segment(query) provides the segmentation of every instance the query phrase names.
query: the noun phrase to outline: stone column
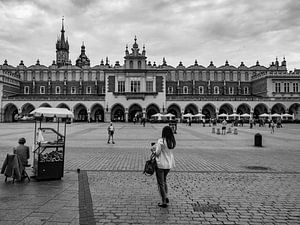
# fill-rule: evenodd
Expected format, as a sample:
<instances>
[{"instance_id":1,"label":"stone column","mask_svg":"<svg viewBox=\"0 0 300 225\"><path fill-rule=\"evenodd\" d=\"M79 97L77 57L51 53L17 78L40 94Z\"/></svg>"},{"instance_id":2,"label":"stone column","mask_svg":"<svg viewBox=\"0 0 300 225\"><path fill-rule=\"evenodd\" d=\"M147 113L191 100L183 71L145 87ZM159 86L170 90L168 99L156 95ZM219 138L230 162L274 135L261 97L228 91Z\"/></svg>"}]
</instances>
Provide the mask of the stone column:
<instances>
[{"instance_id":1,"label":"stone column","mask_svg":"<svg viewBox=\"0 0 300 225\"><path fill-rule=\"evenodd\" d=\"M128 122L128 111L125 111L125 122Z\"/></svg>"}]
</instances>

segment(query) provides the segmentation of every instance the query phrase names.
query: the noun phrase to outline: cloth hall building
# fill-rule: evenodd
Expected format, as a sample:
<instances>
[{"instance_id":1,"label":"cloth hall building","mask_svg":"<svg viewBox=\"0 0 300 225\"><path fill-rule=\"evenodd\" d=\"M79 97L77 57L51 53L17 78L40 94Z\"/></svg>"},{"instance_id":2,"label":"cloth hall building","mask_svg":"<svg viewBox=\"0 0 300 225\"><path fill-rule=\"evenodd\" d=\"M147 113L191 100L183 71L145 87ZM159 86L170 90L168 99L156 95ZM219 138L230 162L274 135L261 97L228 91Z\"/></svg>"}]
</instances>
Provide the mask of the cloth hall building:
<instances>
[{"instance_id":1,"label":"cloth hall building","mask_svg":"<svg viewBox=\"0 0 300 225\"><path fill-rule=\"evenodd\" d=\"M83 43L80 54L74 66L69 58L69 44L65 34L64 24L62 24L61 34L56 43L56 60L49 66L42 65L38 59L35 65L25 66L22 60L18 66L9 65L6 59L0 67L0 122L14 122L18 116L26 116L34 109L40 107L62 107L70 109L75 115L74 121L131 121L138 112L147 118L156 113L172 113L178 118L187 113L196 114L200 112L208 118L213 118L222 113L230 114L235 113L240 114L247 113L255 117L263 113L294 114L295 119L300 119L300 70L287 71L287 61L283 58L280 63L277 58L268 67L261 65L258 61L252 66L246 66L243 62L238 66L230 65L227 60L222 66L217 66L212 62L207 66L202 66L196 61L191 66L184 66L181 62L175 67L168 65L165 58L159 66L147 60L145 46L140 50L136 37L130 51L127 45L125 49L124 65L117 61L114 65L110 64L108 58L97 65L91 66Z\"/></svg>"}]
</instances>

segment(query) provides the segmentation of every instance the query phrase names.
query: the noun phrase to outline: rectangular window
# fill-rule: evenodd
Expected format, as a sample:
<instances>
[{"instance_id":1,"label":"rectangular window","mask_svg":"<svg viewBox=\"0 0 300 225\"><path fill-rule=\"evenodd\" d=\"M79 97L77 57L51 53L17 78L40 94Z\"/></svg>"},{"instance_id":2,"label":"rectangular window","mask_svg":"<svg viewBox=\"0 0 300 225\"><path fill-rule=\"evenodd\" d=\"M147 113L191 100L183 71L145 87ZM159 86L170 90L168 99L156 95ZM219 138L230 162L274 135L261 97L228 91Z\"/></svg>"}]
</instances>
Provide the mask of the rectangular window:
<instances>
[{"instance_id":1,"label":"rectangular window","mask_svg":"<svg viewBox=\"0 0 300 225\"><path fill-rule=\"evenodd\" d=\"M120 93L124 93L125 91L125 81L118 81L118 92Z\"/></svg>"},{"instance_id":2,"label":"rectangular window","mask_svg":"<svg viewBox=\"0 0 300 225\"><path fill-rule=\"evenodd\" d=\"M216 71L214 74L214 81L217 81L218 79L218 75Z\"/></svg>"},{"instance_id":3,"label":"rectangular window","mask_svg":"<svg viewBox=\"0 0 300 225\"><path fill-rule=\"evenodd\" d=\"M229 94L232 95L234 94L234 87L229 87Z\"/></svg>"},{"instance_id":4,"label":"rectangular window","mask_svg":"<svg viewBox=\"0 0 300 225\"><path fill-rule=\"evenodd\" d=\"M245 95L249 94L249 88L248 87L244 87L244 94L247 94Z\"/></svg>"},{"instance_id":5,"label":"rectangular window","mask_svg":"<svg viewBox=\"0 0 300 225\"><path fill-rule=\"evenodd\" d=\"M203 86L199 86L199 94L204 94L204 87Z\"/></svg>"},{"instance_id":6,"label":"rectangular window","mask_svg":"<svg viewBox=\"0 0 300 225\"><path fill-rule=\"evenodd\" d=\"M61 92L60 86L56 86L55 88L55 92L56 94L60 94Z\"/></svg>"},{"instance_id":7,"label":"rectangular window","mask_svg":"<svg viewBox=\"0 0 300 225\"><path fill-rule=\"evenodd\" d=\"M168 88L168 94L173 94L173 88L174 87L170 86Z\"/></svg>"},{"instance_id":8,"label":"rectangular window","mask_svg":"<svg viewBox=\"0 0 300 225\"><path fill-rule=\"evenodd\" d=\"M285 93L289 92L289 83L284 83L284 91Z\"/></svg>"},{"instance_id":9,"label":"rectangular window","mask_svg":"<svg viewBox=\"0 0 300 225\"><path fill-rule=\"evenodd\" d=\"M60 75L58 71L56 74L56 81L59 81L60 77Z\"/></svg>"},{"instance_id":10,"label":"rectangular window","mask_svg":"<svg viewBox=\"0 0 300 225\"><path fill-rule=\"evenodd\" d=\"M183 94L188 94L188 86L183 86Z\"/></svg>"},{"instance_id":11,"label":"rectangular window","mask_svg":"<svg viewBox=\"0 0 300 225\"><path fill-rule=\"evenodd\" d=\"M146 92L153 92L153 81L146 81Z\"/></svg>"},{"instance_id":12,"label":"rectangular window","mask_svg":"<svg viewBox=\"0 0 300 225\"><path fill-rule=\"evenodd\" d=\"M76 73L74 71L72 74L72 81L75 81L76 79Z\"/></svg>"},{"instance_id":13,"label":"rectangular window","mask_svg":"<svg viewBox=\"0 0 300 225\"><path fill-rule=\"evenodd\" d=\"M220 87L216 86L214 88L214 94L219 94L219 88Z\"/></svg>"},{"instance_id":14,"label":"rectangular window","mask_svg":"<svg viewBox=\"0 0 300 225\"><path fill-rule=\"evenodd\" d=\"M105 86L103 86L102 89L102 94L105 94Z\"/></svg>"},{"instance_id":15,"label":"rectangular window","mask_svg":"<svg viewBox=\"0 0 300 225\"><path fill-rule=\"evenodd\" d=\"M294 93L298 93L299 91L299 87L298 83L293 83L293 91Z\"/></svg>"},{"instance_id":16,"label":"rectangular window","mask_svg":"<svg viewBox=\"0 0 300 225\"><path fill-rule=\"evenodd\" d=\"M25 86L24 89L24 94L29 94L29 86Z\"/></svg>"},{"instance_id":17,"label":"rectangular window","mask_svg":"<svg viewBox=\"0 0 300 225\"><path fill-rule=\"evenodd\" d=\"M233 81L233 75L232 71L229 75L229 80L232 81Z\"/></svg>"},{"instance_id":18,"label":"rectangular window","mask_svg":"<svg viewBox=\"0 0 300 225\"><path fill-rule=\"evenodd\" d=\"M131 92L140 92L140 81L131 81Z\"/></svg>"},{"instance_id":19,"label":"rectangular window","mask_svg":"<svg viewBox=\"0 0 300 225\"><path fill-rule=\"evenodd\" d=\"M88 74L88 81L92 81L92 73L90 71Z\"/></svg>"},{"instance_id":20,"label":"rectangular window","mask_svg":"<svg viewBox=\"0 0 300 225\"><path fill-rule=\"evenodd\" d=\"M249 75L247 71L245 74L245 81L249 81Z\"/></svg>"},{"instance_id":21,"label":"rectangular window","mask_svg":"<svg viewBox=\"0 0 300 225\"><path fill-rule=\"evenodd\" d=\"M40 94L45 94L45 86L40 86Z\"/></svg>"},{"instance_id":22,"label":"rectangular window","mask_svg":"<svg viewBox=\"0 0 300 225\"><path fill-rule=\"evenodd\" d=\"M77 87L73 86L71 88L71 94L76 94L76 88Z\"/></svg>"},{"instance_id":23,"label":"rectangular window","mask_svg":"<svg viewBox=\"0 0 300 225\"><path fill-rule=\"evenodd\" d=\"M86 94L91 94L92 93L91 88L91 86L87 86L86 89Z\"/></svg>"},{"instance_id":24,"label":"rectangular window","mask_svg":"<svg viewBox=\"0 0 300 225\"><path fill-rule=\"evenodd\" d=\"M275 83L275 91L276 93L280 93L281 91L281 83Z\"/></svg>"}]
</instances>

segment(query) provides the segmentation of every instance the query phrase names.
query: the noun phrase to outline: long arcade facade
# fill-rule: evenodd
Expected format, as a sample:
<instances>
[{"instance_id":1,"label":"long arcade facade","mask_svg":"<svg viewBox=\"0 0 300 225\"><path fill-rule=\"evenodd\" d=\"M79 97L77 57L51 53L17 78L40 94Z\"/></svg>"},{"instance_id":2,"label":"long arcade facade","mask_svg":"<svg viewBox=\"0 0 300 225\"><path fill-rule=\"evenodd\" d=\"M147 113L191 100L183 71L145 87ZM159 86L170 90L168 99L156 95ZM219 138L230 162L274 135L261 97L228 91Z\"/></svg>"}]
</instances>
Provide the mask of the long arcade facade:
<instances>
[{"instance_id":1,"label":"long arcade facade","mask_svg":"<svg viewBox=\"0 0 300 225\"><path fill-rule=\"evenodd\" d=\"M180 62L177 67L169 66L164 57L161 65L147 61L145 46L140 52L136 37L130 52L126 46L123 66L117 61L114 65L110 64L108 58L101 60L99 65L91 66L90 61L86 54L84 43L81 47L81 52L74 66L69 58L69 44L65 36L64 24L62 24L61 34L56 44L56 58L50 66L41 65L38 59L35 65L26 67L22 60L17 67L9 65L6 59L0 67L0 122L14 122L18 117L27 115L34 109L40 107L62 107L67 108L74 112L75 121L131 121L137 113L147 118L156 113L172 113L178 118L187 113L196 114L200 112L208 118L213 118L222 113L230 114L234 113L241 114L246 113L251 114L254 118L263 113L293 114L295 119L300 119L300 70L288 71L286 60L272 62L268 68L257 63L249 68L243 62L237 67L230 65L227 60L224 65L217 67L212 62L206 67L199 65L197 59L193 65L186 67Z\"/></svg>"}]
</instances>

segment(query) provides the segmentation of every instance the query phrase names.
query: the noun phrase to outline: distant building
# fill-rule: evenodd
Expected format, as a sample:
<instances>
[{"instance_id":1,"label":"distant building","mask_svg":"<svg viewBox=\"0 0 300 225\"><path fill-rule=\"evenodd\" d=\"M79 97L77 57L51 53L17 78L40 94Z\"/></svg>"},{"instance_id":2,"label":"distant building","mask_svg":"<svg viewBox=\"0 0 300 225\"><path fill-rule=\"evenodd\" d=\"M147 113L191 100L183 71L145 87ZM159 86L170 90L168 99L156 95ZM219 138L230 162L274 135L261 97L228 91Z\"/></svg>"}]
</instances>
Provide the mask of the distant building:
<instances>
[{"instance_id":1,"label":"distant building","mask_svg":"<svg viewBox=\"0 0 300 225\"><path fill-rule=\"evenodd\" d=\"M195 61L194 65L186 67L180 62L177 67L169 66L164 57L161 65L147 61L145 46L140 52L136 37L130 52L126 46L123 66L117 61L114 65L110 64L109 60L101 61L99 65L91 66L83 43L81 47L81 53L73 66L69 58L69 44L65 35L64 24L62 24L61 34L56 44L56 60L49 66L41 65L38 59L35 65L26 67L22 60L17 67L11 66L5 59L4 64L0 66L0 122L7 122L15 121L18 116L27 115L34 109L41 106L48 107L65 107L74 112L76 121L131 121L137 115L149 118L157 112L165 113L169 112L179 117L186 113L196 114L200 112L208 118L213 118L222 113L230 114L235 113L241 114L248 113L255 117L263 113L285 113L294 114L295 119L300 119L300 70L296 69L292 72L287 72L287 64L284 58L281 63L276 59L268 68L259 64L249 67L245 66L243 62L237 67L230 65L227 60L224 65L217 67L212 62L207 67L200 65Z\"/></svg>"}]
</instances>

